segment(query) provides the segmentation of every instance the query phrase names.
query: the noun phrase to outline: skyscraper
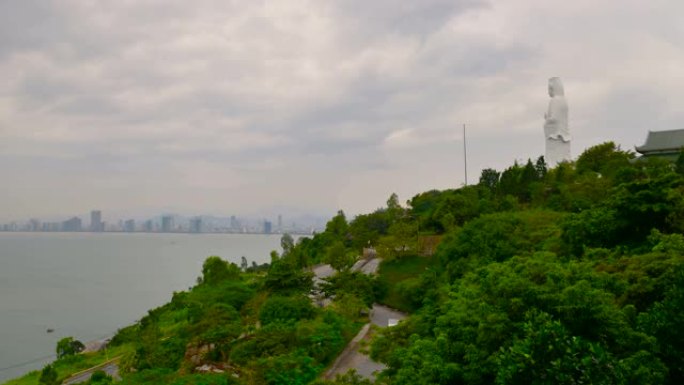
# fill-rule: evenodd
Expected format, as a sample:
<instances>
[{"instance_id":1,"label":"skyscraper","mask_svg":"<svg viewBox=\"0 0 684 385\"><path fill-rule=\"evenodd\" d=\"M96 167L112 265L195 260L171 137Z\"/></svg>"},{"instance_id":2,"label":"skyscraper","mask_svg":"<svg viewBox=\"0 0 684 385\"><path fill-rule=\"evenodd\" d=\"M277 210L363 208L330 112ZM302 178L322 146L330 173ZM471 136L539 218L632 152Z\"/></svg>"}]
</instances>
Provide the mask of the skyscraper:
<instances>
[{"instance_id":1,"label":"skyscraper","mask_svg":"<svg viewBox=\"0 0 684 385\"><path fill-rule=\"evenodd\" d=\"M39 220L35 219L31 219L29 222L29 230L32 231L40 231L41 229L41 223Z\"/></svg>"},{"instance_id":2,"label":"skyscraper","mask_svg":"<svg viewBox=\"0 0 684 385\"><path fill-rule=\"evenodd\" d=\"M283 224L282 215L278 215L278 219L277 228L278 232L283 232Z\"/></svg>"},{"instance_id":3,"label":"skyscraper","mask_svg":"<svg viewBox=\"0 0 684 385\"><path fill-rule=\"evenodd\" d=\"M145 232L153 232L154 230L154 224L152 220L148 220L144 222L143 228Z\"/></svg>"},{"instance_id":4,"label":"skyscraper","mask_svg":"<svg viewBox=\"0 0 684 385\"><path fill-rule=\"evenodd\" d=\"M173 216L163 216L162 219L162 232L171 232L175 231L174 220Z\"/></svg>"},{"instance_id":5,"label":"skyscraper","mask_svg":"<svg viewBox=\"0 0 684 385\"><path fill-rule=\"evenodd\" d=\"M104 229L104 224L101 219L102 219L102 214L100 210L92 210L91 213L90 231L95 232L102 232Z\"/></svg>"},{"instance_id":6,"label":"skyscraper","mask_svg":"<svg viewBox=\"0 0 684 385\"><path fill-rule=\"evenodd\" d=\"M195 217L190 220L190 227L189 229L190 233L201 233L202 231L202 218L200 217Z\"/></svg>"},{"instance_id":7,"label":"skyscraper","mask_svg":"<svg viewBox=\"0 0 684 385\"><path fill-rule=\"evenodd\" d=\"M263 232L266 234L271 234L272 232L272 222L265 220L264 223L263 228Z\"/></svg>"},{"instance_id":8,"label":"skyscraper","mask_svg":"<svg viewBox=\"0 0 684 385\"><path fill-rule=\"evenodd\" d=\"M131 219L128 220L124 222L124 230L127 232L135 232L135 220Z\"/></svg>"},{"instance_id":9,"label":"skyscraper","mask_svg":"<svg viewBox=\"0 0 684 385\"><path fill-rule=\"evenodd\" d=\"M63 222L62 223L62 231L69 232L74 232L81 231L82 229L82 222L80 218L78 217L72 217L72 218Z\"/></svg>"}]
</instances>

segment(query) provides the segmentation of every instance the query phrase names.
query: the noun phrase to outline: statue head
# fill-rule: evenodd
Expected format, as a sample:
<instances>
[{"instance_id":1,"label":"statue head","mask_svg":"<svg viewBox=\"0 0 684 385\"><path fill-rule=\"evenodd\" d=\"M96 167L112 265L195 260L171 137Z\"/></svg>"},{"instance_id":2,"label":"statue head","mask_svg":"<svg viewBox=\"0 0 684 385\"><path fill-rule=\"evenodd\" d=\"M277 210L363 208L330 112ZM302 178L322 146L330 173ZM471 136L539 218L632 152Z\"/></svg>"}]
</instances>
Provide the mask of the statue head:
<instances>
[{"instance_id":1,"label":"statue head","mask_svg":"<svg viewBox=\"0 0 684 385\"><path fill-rule=\"evenodd\" d=\"M548 91L550 97L560 96L564 96L564 89L561 81L559 77L553 77L549 79Z\"/></svg>"}]
</instances>

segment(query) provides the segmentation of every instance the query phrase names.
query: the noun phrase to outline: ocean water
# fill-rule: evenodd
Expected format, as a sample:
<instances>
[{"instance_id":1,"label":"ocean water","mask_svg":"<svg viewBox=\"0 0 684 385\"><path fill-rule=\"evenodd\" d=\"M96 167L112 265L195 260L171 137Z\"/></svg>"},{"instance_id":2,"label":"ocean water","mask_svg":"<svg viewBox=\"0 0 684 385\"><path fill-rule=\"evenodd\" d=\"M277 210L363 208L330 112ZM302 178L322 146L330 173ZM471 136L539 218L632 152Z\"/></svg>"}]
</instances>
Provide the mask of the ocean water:
<instances>
[{"instance_id":1,"label":"ocean water","mask_svg":"<svg viewBox=\"0 0 684 385\"><path fill-rule=\"evenodd\" d=\"M174 291L186 290L195 283L205 258L215 254L239 265L242 256L258 263L268 262L270 250L280 250L280 235L224 234L62 233L0 233L0 383L32 370L39 369L52 359L57 341L66 336L72 336L84 342L111 336L120 328L139 320L150 309L168 302ZM54 329L54 333L47 333L47 328Z\"/></svg>"}]
</instances>

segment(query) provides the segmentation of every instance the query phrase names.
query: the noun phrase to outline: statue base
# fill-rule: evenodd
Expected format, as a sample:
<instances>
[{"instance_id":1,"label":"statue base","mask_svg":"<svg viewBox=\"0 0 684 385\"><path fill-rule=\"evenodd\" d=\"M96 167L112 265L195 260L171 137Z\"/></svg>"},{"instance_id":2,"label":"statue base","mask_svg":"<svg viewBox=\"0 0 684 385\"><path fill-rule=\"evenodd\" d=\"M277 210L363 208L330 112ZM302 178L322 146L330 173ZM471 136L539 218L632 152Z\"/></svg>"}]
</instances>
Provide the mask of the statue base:
<instances>
[{"instance_id":1,"label":"statue base","mask_svg":"<svg viewBox=\"0 0 684 385\"><path fill-rule=\"evenodd\" d=\"M559 163L572 160L571 155L571 148L570 141L564 141L561 139L556 139L546 138L546 149L545 160L548 166L553 167L557 166Z\"/></svg>"}]
</instances>

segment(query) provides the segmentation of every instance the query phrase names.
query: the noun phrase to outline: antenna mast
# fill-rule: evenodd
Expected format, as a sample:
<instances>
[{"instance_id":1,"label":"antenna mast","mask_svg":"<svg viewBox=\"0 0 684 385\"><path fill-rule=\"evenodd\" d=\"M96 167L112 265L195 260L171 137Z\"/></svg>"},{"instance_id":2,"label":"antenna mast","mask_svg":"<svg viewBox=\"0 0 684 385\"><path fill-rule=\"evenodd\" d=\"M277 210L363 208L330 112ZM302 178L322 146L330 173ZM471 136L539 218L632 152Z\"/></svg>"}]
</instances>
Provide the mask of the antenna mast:
<instances>
[{"instance_id":1,"label":"antenna mast","mask_svg":"<svg viewBox=\"0 0 684 385\"><path fill-rule=\"evenodd\" d=\"M466 124L463 124L463 140L464 152L463 150L464 158L464 165L465 183L466 187L468 185L467 166L467 154L466 133Z\"/></svg>"}]
</instances>

